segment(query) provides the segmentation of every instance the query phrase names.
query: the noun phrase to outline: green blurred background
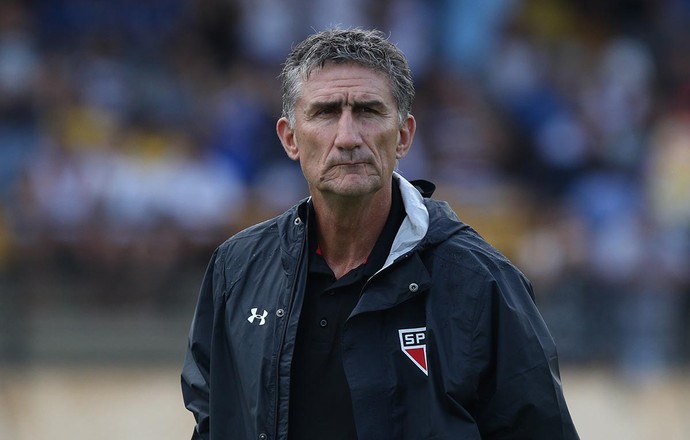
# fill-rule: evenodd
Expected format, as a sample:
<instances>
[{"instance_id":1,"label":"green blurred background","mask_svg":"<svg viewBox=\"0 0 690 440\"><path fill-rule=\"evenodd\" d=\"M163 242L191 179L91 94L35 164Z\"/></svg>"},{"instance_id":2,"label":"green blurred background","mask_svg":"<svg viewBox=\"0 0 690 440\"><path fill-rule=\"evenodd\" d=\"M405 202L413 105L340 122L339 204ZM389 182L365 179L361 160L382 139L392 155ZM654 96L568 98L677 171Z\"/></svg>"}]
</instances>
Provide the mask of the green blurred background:
<instances>
[{"instance_id":1,"label":"green blurred background","mask_svg":"<svg viewBox=\"0 0 690 440\"><path fill-rule=\"evenodd\" d=\"M187 332L204 268L215 246L237 230L282 211L307 194L298 166L286 158L273 130L280 111L279 71L291 45L313 31L334 25L381 28L408 56L418 88L413 111L419 122L415 145L399 169L409 179L426 178L438 184L436 197L448 200L462 217L521 267L535 285L538 303L559 347L566 396L583 439L690 439L690 105L690 0L389 0L373 2L361 0L1 0L0 5L0 439L189 439L194 420L181 403L179 376Z\"/></svg>"}]
</instances>

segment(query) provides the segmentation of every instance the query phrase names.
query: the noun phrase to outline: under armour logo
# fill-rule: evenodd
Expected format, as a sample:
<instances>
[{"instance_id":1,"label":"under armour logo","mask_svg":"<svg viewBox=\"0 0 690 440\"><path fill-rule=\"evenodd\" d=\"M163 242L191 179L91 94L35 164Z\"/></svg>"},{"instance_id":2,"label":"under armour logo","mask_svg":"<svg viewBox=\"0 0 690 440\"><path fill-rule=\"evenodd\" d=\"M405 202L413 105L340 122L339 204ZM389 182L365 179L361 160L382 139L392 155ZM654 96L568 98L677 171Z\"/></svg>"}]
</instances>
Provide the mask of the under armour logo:
<instances>
[{"instance_id":1,"label":"under armour logo","mask_svg":"<svg viewBox=\"0 0 690 440\"><path fill-rule=\"evenodd\" d=\"M267 317L268 313L265 309L261 315L257 313L258 309L259 308L252 308L251 311L251 315L248 319L249 323L254 323L255 318L256 319L260 319L259 325L261 326L265 324L265 318Z\"/></svg>"}]
</instances>

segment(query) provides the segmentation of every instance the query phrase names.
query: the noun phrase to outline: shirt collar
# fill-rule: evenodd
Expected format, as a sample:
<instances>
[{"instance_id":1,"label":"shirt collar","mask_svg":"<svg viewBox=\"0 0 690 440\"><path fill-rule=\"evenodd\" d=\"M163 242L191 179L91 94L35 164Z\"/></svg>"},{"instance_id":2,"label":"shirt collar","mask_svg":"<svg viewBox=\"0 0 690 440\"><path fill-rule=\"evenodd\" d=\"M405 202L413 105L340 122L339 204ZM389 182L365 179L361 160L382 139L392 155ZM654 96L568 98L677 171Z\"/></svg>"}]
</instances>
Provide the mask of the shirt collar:
<instances>
[{"instance_id":1,"label":"shirt collar","mask_svg":"<svg viewBox=\"0 0 690 440\"><path fill-rule=\"evenodd\" d=\"M391 251L391 248L401 225L406 217L405 207L399 186L394 180L392 183L392 196L391 207L387 219L371 253L362 264L365 264L364 274L367 278L371 276L383 267ZM309 202L309 244L310 260L315 263L323 259L319 245L316 238L316 228L315 213L311 199ZM314 265L310 264L310 270L323 269L323 264L318 264Z\"/></svg>"}]
</instances>

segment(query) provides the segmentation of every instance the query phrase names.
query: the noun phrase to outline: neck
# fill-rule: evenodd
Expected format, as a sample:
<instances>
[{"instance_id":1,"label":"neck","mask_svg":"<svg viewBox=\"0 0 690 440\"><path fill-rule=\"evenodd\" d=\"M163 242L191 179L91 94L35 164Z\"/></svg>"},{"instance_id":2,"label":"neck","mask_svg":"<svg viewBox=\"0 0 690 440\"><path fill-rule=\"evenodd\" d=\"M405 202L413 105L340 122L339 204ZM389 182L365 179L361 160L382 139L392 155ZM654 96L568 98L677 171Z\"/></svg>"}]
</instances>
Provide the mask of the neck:
<instances>
[{"instance_id":1,"label":"neck","mask_svg":"<svg viewBox=\"0 0 690 440\"><path fill-rule=\"evenodd\" d=\"M365 199L330 200L318 197L312 197L316 216L317 238L323 257L338 279L351 270L363 264L371 252L385 224L390 211L392 198L390 185L370 197Z\"/></svg>"}]
</instances>

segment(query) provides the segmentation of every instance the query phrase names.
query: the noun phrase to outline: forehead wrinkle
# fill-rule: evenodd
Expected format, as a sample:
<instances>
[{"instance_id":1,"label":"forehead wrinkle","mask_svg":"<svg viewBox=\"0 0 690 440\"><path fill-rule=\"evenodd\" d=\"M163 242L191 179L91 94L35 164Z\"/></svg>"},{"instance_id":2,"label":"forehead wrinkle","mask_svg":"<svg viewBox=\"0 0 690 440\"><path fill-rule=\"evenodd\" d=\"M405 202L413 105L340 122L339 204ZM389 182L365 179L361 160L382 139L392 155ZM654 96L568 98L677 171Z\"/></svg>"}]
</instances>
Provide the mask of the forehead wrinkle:
<instances>
[{"instance_id":1,"label":"forehead wrinkle","mask_svg":"<svg viewBox=\"0 0 690 440\"><path fill-rule=\"evenodd\" d=\"M365 88L371 87L372 89L363 92L381 93L380 87L372 85L372 82L380 82L386 90L384 93L392 94L389 81L382 73L362 66L345 64L346 65L334 65L320 70L302 82L302 92L306 91L310 89L326 87L337 89L346 89L352 86L360 86L364 85Z\"/></svg>"}]
</instances>

